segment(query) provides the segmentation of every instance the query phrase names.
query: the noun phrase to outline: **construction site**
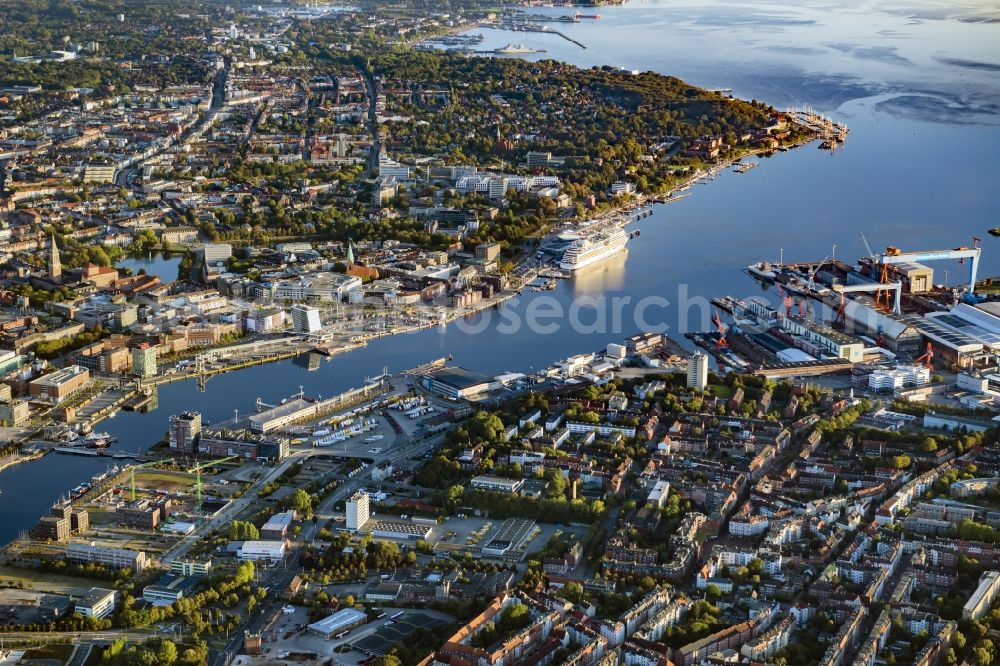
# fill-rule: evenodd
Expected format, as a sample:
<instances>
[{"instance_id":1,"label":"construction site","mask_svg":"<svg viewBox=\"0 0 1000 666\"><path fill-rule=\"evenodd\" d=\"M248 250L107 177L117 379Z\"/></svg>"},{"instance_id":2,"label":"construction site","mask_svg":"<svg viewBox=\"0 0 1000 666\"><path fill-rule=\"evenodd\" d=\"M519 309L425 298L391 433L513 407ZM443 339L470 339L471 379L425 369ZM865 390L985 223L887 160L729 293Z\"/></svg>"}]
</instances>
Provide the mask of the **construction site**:
<instances>
[{"instance_id":1,"label":"construction site","mask_svg":"<svg viewBox=\"0 0 1000 666\"><path fill-rule=\"evenodd\" d=\"M919 366L939 372L978 374L995 367L1000 359L1000 300L991 280L979 282L980 239L973 237L971 245L951 249L911 251L891 246L877 253L865 242L868 252L853 265L831 257L809 262L762 262L747 267L747 273L764 287L762 294L744 299L727 296L715 298L714 330L688 334L694 342L714 356L721 366L771 377L808 376Z\"/></svg>"}]
</instances>

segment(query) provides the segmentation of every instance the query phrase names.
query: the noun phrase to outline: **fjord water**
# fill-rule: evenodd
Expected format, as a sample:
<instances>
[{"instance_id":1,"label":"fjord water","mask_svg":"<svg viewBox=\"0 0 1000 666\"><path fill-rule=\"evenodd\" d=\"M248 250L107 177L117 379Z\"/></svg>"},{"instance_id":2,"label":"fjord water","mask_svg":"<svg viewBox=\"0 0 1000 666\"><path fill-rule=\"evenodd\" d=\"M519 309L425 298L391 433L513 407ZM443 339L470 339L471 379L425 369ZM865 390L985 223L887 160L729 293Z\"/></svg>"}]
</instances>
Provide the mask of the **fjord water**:
<instances>
[{"instance_id":1,"label":"fjord water","mask_svg":"<svg viewBox=\"0 0 1000 666\"><path fill-rule=\"evenodd\" d=\"M1000 224L1000 12L995 3L857 3L807 2L791 8L780 4L633 2L621 7L601 7L602 20L550 25L587 45L585 51L554 35L484 30L483 50L514 42L548 50L530 59L555 58L585 67L604 65L662 72L707 88L731 88L737 97L760 99L781 108L809 106L851 127L846 145L833 154L811 145L760 160L761 166L745 174L723 173L713 181L691 187L689 198L662 206L636 225L642 235L630 242L628 252L540 295L527 291L501 315L497 310L444 328L378 340L363 349L334 357L312 373L289 361L212 378L202 394L192 381L160 387L158 410L146 415L122 412L100 427L120 437L116 447L137 451L163 436L169 415L195 408L215 423L252 408L257 396L270 403L304 388L309 395L329 395L360 383L364 376L404 369L450 353L464 367L488 373L541 368L568 355L596 350L639 330L633 306L646 297L663 297L673 305L663 308L654 302L644 313L647 324L666 323L673 334L708 326L706 309L677 307L682 295L707 297L728 294L743 297L760 291L740 270L755 260L777 259L782 248L786 260L817 260L833 254L850 262L863 253L862 232L876 250L891 244L910 250L969 246L974 235L983 238L982 276L1000 275L1000 242L985 231ZM0 542L33 524L58 496L109 464L55 454L0 473ZM544 298L568 311L574 301L585 303L577 331L564 320L553 332L509 325ZM968 268L951 261L934 264L937 282L961 283ZM621 327L611 327L614 304L580 298L631 298L622 310ZM610 324L594 333L595 306ZM539 9L558 15L572 10Z\"/></svg>"}]
</instances>

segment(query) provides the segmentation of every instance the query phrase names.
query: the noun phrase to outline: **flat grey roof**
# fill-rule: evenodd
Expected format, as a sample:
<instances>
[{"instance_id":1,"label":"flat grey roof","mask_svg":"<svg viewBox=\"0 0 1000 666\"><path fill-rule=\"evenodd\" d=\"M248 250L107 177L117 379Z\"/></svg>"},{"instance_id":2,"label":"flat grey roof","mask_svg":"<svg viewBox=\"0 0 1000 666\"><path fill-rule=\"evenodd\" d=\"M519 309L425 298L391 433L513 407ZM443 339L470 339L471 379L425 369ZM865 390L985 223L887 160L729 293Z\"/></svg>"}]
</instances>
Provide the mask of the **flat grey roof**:
<instances>
[{"instance_id":1,"label":"flat grey roof","mask_svg":"<svg viewBox=\"0 0 1000 666\"><path fill-rule=\"evenodd\" d=\"M428 374L433 380L460 390L470 388L490 382L490 378L482 374L478 373L459 367L449 367L436 370Z\"/></svg>"}]
</instances>

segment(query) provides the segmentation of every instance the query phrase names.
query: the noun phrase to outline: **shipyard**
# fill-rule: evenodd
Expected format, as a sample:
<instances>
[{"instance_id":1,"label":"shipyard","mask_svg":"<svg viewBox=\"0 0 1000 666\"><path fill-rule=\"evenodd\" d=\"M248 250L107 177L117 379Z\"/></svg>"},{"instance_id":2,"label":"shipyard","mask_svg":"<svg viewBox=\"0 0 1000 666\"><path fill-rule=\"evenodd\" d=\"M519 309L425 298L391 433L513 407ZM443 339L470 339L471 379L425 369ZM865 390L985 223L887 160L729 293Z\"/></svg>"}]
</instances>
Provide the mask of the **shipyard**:
<instances>
[{"instance_id":1,"label":"shipyard","mask_svg":"<svg viewBox=\"0 0 1000 666\"><path fill-rule=\"evenodd\" d=\"M993 280L976 281L981 254L980 239L974 238L971 246L948 250L906 251L893 247L861 257L855 266L828 257L816 262L760 262L747 267L746 274L765 289L761 295L740 299L724 296L715 298L714 330L688 336L725 366L773 377L850 373L864 367L870 371L882 365L912 364L977 376L997 367L996 345L1000 331L1000 308L994 299ZM955 276L968 275L965 282L948 281L949 269L938 269L944 280L935 281L935 270L928 262L946 261ZM966 397L973 402L990 399L983 395Z\"/></svg>"}]
</instances>

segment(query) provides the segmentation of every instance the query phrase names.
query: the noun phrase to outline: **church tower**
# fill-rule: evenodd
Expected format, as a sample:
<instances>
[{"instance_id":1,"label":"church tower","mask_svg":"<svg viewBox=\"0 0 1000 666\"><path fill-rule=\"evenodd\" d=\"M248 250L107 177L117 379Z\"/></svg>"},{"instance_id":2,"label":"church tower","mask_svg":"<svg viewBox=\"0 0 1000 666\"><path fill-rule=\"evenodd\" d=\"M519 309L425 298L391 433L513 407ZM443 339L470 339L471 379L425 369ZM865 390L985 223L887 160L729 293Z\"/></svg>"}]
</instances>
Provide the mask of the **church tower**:
<instances>
[{"instance_id":1,"label":"church tower","mask_svg":"<svg viewBox=\"0 0 1000 666\"><path fill-rule=\"evenodd\" d=\"M48 261L48 277L50 281L56 284L61 284L62 278L62 270L59 250L56 243L55 235L52 233L50 241L50 251Z\"/></svg>"}]
</instances>

